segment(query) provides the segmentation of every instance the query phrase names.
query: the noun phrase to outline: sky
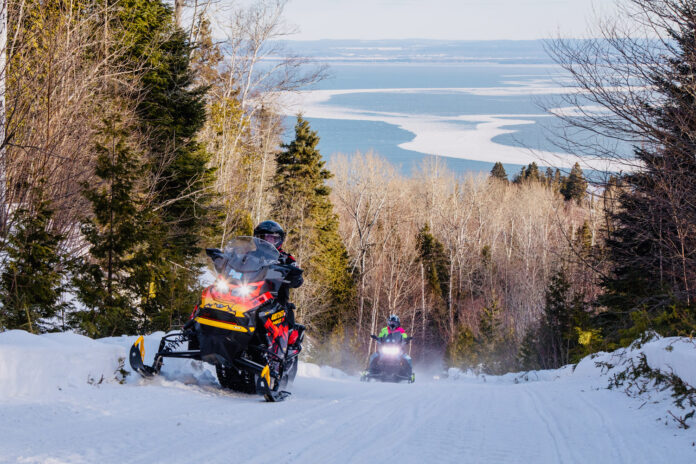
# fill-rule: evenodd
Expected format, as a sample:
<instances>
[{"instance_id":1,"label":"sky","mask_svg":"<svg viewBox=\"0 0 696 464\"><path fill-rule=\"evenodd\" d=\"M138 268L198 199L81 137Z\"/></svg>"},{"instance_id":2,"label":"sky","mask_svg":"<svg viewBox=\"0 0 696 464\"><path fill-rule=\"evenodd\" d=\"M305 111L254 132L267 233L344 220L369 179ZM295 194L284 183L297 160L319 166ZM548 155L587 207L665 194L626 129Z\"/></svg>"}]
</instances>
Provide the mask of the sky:
<instances>
[{"instance_id":1,"label":"sky","mask_svg":"<svg viewBox=\"0 0 696 464\"><path fill-rule=\"evenodd\" d=\"M339 39L398 39L411 38L453 40L496 40L500 39L517 40L547 38L559 35L566 37L583 37L589 25L596 22L597 13L604 15L613 7L615 0L290 0L286 7L285 16L288 23L299 27L300 33L290 38L296 40Z\"/></svg>"}]
</instances>

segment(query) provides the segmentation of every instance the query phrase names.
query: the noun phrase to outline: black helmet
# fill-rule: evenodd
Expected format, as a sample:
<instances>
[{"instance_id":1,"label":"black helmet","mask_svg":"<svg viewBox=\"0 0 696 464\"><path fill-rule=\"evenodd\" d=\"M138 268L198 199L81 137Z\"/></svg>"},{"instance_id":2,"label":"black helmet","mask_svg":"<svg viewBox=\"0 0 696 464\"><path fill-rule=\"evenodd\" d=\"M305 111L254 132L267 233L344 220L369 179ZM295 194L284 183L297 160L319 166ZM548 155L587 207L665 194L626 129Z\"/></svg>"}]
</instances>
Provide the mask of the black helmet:
<instances>
[{"instance_id":1,"label":"black helmet","mask_svg":"<svg viewBox=\"0 0 696 464\"><path fill-rule=\"evenodd\" d=\"M267 220L258 224L253 231L254 236L263 240L265 240L272 244L277 248L281 247L284 241L286 235L284 230L276 221Z\"/></svg>"},{"instance_id":2,"label":"black helmet","mask_svg":"<svg viewBox=\"0 0 696 464\"><path fill-rule=\"evenodd\" d=\"M399 327L400 327L400 320L398 316L393 314L389 316L388 321L388 327L393 330Z\"/></svg>"}]
</instances>

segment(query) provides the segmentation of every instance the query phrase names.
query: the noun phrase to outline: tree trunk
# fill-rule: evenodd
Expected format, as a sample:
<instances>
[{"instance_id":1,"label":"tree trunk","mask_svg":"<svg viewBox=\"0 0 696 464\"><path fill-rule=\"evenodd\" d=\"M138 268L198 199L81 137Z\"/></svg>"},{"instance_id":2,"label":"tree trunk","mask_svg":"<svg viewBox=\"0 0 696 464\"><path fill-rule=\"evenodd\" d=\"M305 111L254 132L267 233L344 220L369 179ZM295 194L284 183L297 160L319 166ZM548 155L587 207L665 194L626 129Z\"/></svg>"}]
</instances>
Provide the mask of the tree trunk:
<instances>
[{"instance_id":1,"label":"tree trunk","mask_svg":"<svg viewBox=\"0 0 696 464\"><path fill-rule=\"evenodd\" d=\"M180 29L182 26L182 12L184 5L184 0L175 0L175 20L176 24Z\"/></svg>"}]
</instances>

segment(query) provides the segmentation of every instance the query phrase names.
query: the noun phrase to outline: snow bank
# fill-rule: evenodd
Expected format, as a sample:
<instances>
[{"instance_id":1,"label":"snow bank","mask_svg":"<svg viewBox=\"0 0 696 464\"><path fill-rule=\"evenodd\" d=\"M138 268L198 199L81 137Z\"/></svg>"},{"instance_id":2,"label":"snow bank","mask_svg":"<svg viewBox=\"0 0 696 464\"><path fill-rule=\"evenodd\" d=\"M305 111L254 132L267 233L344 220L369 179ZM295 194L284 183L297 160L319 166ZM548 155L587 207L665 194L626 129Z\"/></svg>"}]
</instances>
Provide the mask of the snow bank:
<instances>
[{"instance_id":1,"label":"snow bank","mask_svg":"<svg viewBox=\"0 0 696 464\"><path fill-rule=\"evenodd\" d=\"M57 392L67 388L74 389L93 386L105 382L137 383L141 381L139 376L132 373L126 356L136 336L113 337L95 340L73 333L61 333L33 335L24 331L14 330L0 333L0 397L33 397ZM696 340L675 337L667 338L656 337L652 341L609 353L599 353L586 357L576 366L569 365L559 369L509 373L498 377L450 368L445 382L490 383L507 384L564 380L589 381L599 387L606 387L606 379L624 370L632 360L635 364L643 354L650 367L666 374L674 373L690 386L696 386ZM183 359L167 359L161 372L162 380L193 384L215 386L217 382L214 366L201 362ZM352 377L335 367L299 362L297 378L328 379L346 379ZM144 337L146 363L151 363L164 333L158 332Z\"/></svg>"},{"instance_id":2,"label":"snow bank","mask_svg":"<svg viewBox=\"0 0 696 464\"><path fill-rule=\"evenodd\" d=\"M641 356L645 355L648 365L653 369L658 369L664 373L674 373L685 382L692 386L696 386L696 340L683 337L674 337L662 338L656 335L653 340L642 344L635 342L627 348L617 350L610 353L598 353L587 357L580 361L572 374L577 377L595 377L603 375L611 375L623 371L631 362L637 364Z\"/></svg>"},{"instance_id":3,"label":"snow bank","mask_svg":"<svg viewBox=\"0 0 696 464\"><path fill-rule=\"evenodd\" d=\"M214 367L211 365L198 361L187 359L166 358L160 373L161 380L176 381L189 385L195 384L200 385L209 386L218 384ZM145 364L152 365L154 361L154 357L158 350L161 339L165 334L165 332L160 331L144 336ZM120 346L129 353L130 348L137 339L137 336L123 336L99 339L98 342ZM137 383L141 381L141 377L138 373L133 373L128 362L126 362L126 370L129 374L126 383ZM181 346L180 349L185 350L186 346Z\"/></svg>"},{"instance_id":4,"label":"snow bank","mask_svg":"<svg viewBox=\"0 0 696 464\"><path fill-rule=\"evenodd\" d=\"M315 378L341 378L341 379L350 377L348 374L338 369L328 366L321 366L311 363L299 362L297 375L298 377Z\"/></svg>"},{"instance_id":5,"label":"snow bank","mask_svg":"<svg viewBox=\"0 0 696 464\"><path fill-rule=\"evenodd\" d=\"M63 390L85 388L103 383L122 380L123 376L120 370L126 359L126 351L123 347L99 342L83 336L72 333L59 333L34 335L18 329L0 333L0 397L7 398L14 397L27 398L55 394Z\"/></svg>"},{"instance_id":6,"label":"snow bank","mask_svg":"<svg viewBox=\"0 0 696 464\"><path fill-rule=\"evenodd\" d=\"M551 370L544 370L521 372L514 372L501 375L491 375L474 372L470 369L466 371L456 368L452 368L448 369L446 380L452 382L460 382L462 381L474 383L499 383L503 384L520 383L542 381L553 381L570 377L573 373L573 365L568 365L559 369Z\"/></svg>"},{"instance_id":7,"label":"snow bank","mask_svg":"<svg viewBox=\"0 0 696 464\"><path fill-rule=\"evenodd\" d=\"M133 336L112 337L95 340L73 333L58 333L34 335L19 329L0 333L0 398L34 398L60 392L66 389L76 389L116 382L134 384L141 382L141 377L132 372L126 355L137 337ZM183 359L167 359L162 369L159 381L174 381L189 385L218 386L214 366L202 362ZM350 377L340 369L301 362L298 367L298 377L330 379L342 379ZM144 337L146 363L151 364L164 332L157 332Z\"/></svg>"},{"instance_id":8,"label":"snow bank","mask_svg":"<svg viewBox=\"0 0 696 464\"><path fill-rule=\"evenodd\" d=\"M446 380L454 382L466 382L519 383L539 381L554 381L564 379L581 381L585 382L594 379L603 381L610 377L623 371L632 363L638 364L640 357L644 355L650 368L659 370L665 374L674 373L689 385L696 386L696 340L683 337L674 337L664 338L654 335L651 341L644 343L635 342L627 348L623 348L610 353L602 352L585 357L576 365L569 365L553 370L542 370L512 373L496 376L475 373L471 370L465 371L455 368L449 368ZM606 387L607 383L601 385Z\"/></svg>"}]
</instances>

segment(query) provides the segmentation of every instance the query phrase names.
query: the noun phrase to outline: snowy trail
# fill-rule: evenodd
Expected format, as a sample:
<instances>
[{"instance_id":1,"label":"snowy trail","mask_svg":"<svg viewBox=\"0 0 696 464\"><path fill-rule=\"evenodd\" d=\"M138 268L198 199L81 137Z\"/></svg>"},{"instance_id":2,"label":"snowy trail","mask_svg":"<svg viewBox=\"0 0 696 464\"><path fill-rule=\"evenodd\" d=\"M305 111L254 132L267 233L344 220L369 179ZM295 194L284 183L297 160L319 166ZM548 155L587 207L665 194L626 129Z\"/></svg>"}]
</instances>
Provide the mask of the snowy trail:
<instances>
[{"instance_id":1,"label":"snowy trail","mask_svg":"<svg viewBox=\"0 0 696 464\"><path fill-rule=\"evenodd\" d=\"M443 463L696 463L695 433L665 423L655 404L641 409L642 401L603 388L606 379L561 375L557 378L517 384L500 377L431 381L419 377L415 384L360 383L356 377L329 377L307 368L294 384L291 397L283 403L265 404L259 397L220 391L206 371L190 386L179 380L141 380L130 377L127 383L105 382L97 386L64 385L38 395L2 397L2 350L0 350L0 462L32 463L248 463L353 463L374 462L392 456L402 463L438 462ZM191 381L190 376L179 376L182 381Z\"/></svg>"}]
</instances>

